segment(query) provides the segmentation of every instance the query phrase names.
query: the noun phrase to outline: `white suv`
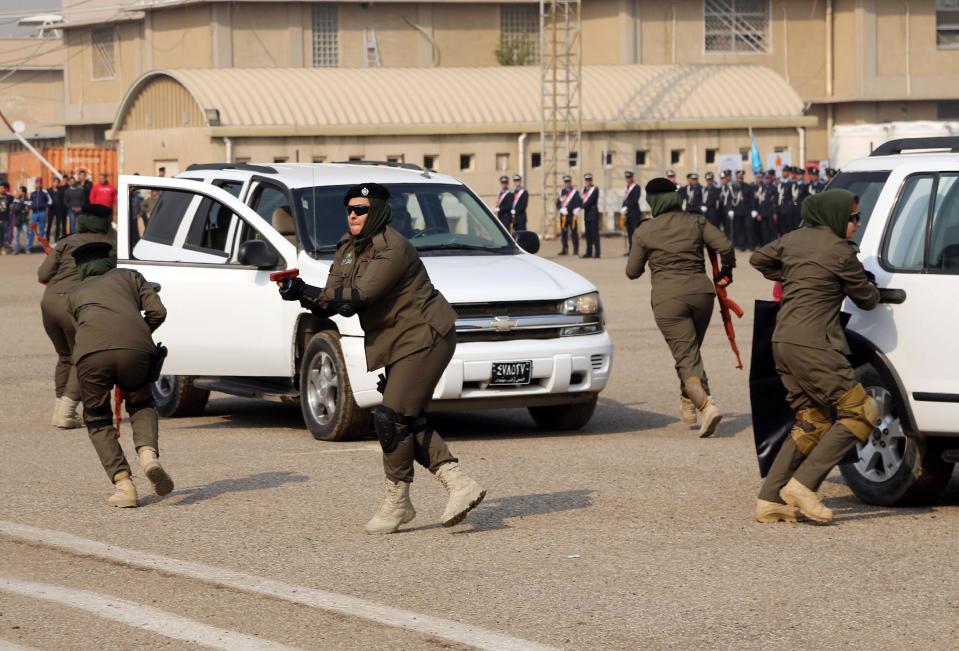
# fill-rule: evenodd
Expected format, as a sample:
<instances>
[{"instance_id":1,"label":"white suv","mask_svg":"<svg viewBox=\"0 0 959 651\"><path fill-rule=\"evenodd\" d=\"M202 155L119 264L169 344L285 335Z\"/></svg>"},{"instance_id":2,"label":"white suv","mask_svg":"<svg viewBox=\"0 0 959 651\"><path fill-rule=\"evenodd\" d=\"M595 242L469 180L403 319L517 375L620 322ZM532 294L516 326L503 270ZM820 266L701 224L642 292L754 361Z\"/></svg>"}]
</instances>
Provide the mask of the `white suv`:
<instances>
[{"instance_id":1,"label":"white suv","mask_svg":"<svg viewBox=\"0 0 959 651\"><path fill-rule=\"evenodd\" d=\"M848 300L843 308L851 317L847 325L847 335L858 376L882 409L882 422L865 445L858 445L858 460L842 466L842 475L856 495L868 503L891 505L935 500L949 481L959 456L959 237L959 138L900 139L884 143L867 158L849 163L828 187L849 189L860 197L864 224L857 235L863 265L876 276L883 303L872 311L861 311Z\"/></svg>"},{"instance_id":2,"label":"white suv","mask_svg":"<svg viewBox=\"0 0 959 651\"><path fill-rule=\"evenodd\" d=\"M164 374L153 389L161 413L167 416L200 414L211 390L249 397L273 397L300 402L307 427L318 440L341 440L370 431L369 409L382 399L376 388L379 371L367 372L362 331L357 318L319 318L292 302L282 301L268 275L273 271L298 268L305 282L322 287L346 224L342 198L349 186L369 180L390 188L394 226L413 241L434 283L457 311L458 349L434 392L432 410L526 407L537 423L547 429L578 429L588 422L611 373L612 347L597 289L580 275L535 255L540 239L532 232L517 233L516 242L471 190L456 179L404 164L354 162L346 164L194 165L176 178L120 177L120 197L153 192L156 202L142 238L130 226L129 201L121 201L118 218L119 266L136 269L159 285L170 316L155 336L169 348Z\"/></svg>"}]
</instances>

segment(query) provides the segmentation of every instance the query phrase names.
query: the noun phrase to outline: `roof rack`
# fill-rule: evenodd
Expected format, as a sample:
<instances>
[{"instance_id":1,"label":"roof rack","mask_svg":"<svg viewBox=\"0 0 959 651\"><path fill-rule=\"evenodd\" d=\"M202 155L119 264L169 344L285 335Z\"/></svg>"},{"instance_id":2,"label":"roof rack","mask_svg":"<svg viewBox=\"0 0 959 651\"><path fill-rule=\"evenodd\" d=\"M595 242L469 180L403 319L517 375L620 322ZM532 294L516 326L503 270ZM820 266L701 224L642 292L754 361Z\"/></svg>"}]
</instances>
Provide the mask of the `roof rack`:
<instances>
[{"instance_id":1,"label":"roof rack","mask_svg":"<svg viewBox=\"0 0 959 651\"><path fill-rule=\"evenodd\" d=\"M940 137L908 138L889 140L878 147L869 155L872 157L878 156L897 155L909 150L948 150L952 153L959 153L959 137Z\"/></svg>"},{"instance_id":2,"label":"roof rack","mask_svg":"<svg viewBox=\"0 0 959 651\"><path fill-rule=\"evenodd\" d=\"M187 167L186 171L223 170L236 170L254 172L264 174L278 174L277 170L273 167L269 166L243 163L206 163L204 164L192 164Z\"/></svg>"},{"instance_id":3,"label":"roof rack","mask_svg":"<svg viewBox=\"0 0 959 651\"><path fill-rule=\"evenodd\" d=\"M379 166L383 166L395 168L406 169L416 171L424 171L421 166L411 163L406 163L387 161L365 160L350 160L348 161L334 161L334 164L356 165Z\"/></svg>"}]
</instances>

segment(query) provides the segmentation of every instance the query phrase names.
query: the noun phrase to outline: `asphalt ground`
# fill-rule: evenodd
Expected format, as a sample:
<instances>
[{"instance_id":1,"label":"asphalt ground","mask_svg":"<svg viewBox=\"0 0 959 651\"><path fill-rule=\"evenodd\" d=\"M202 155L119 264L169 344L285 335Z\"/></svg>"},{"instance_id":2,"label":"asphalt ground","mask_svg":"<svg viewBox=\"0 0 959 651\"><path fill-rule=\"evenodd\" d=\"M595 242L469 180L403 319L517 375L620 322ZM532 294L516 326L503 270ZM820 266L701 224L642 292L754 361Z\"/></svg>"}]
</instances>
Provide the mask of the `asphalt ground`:
<instances>
[{"instance_id":1,"label":"asphalt ground","mask_svg":"<svg viewBox=\"0 0 959 651\"><path fill-rule=\"evenodd\" d=\"M121 510L105 505L111 489L83 430L55 431L49 426L54 355L40 323L39 255L0 257L0 649L6 643L41 649L215 647L208 636L226 636L220 648L257 648L251 640L306 649L395 649L520 648L534 644L571 649L715 649L955 648L959 628L959 482L955 478L941 505L887 510L858 503L835 471L821 491L838 516L835 525L761 525L752 521L758 477L750 424L746 371L737 371L717 312L703 350L715 397L726 415L715 439L701 440L678 419L678 387L671 358L649 310L649 279L626 280L622 240L604 239L602 260L559 259L557 243L546 242L542 253L584 274L601 289L615 348L612 379L589 426L575 434L540 431L524 410L439 415L435 421L466 469L490 490L487 499L463 524L449 530L438 526L446 495L428 473L419 471L411 492L419 515L403 533L370 537L362 529L382 497L382 469L373 441L323 443L312 440L294 406L215 395L203 417L161 421L162 458L178 487L169 497L158 499L138 476L142 508ZM769 296L772 288L740 258L731 294L748 312L736 325L744 361L749 364L752 300ZM229 570L290 587L285 598L260 587L232 588ZM159 610L131 623L119 604L95 611L96 598ZM333 603L341 596L363 600L364 613L346 614ZM143 566L154 555L205 566L184 570L172 560L160 570ZM411 626L388 619L393 608L404 611ZM132 459L131 438L126 426L121 442ZM116 546L97 553L89 540ZM18 534L17 524L44 530Z\"/></svg>"}]
</instances>

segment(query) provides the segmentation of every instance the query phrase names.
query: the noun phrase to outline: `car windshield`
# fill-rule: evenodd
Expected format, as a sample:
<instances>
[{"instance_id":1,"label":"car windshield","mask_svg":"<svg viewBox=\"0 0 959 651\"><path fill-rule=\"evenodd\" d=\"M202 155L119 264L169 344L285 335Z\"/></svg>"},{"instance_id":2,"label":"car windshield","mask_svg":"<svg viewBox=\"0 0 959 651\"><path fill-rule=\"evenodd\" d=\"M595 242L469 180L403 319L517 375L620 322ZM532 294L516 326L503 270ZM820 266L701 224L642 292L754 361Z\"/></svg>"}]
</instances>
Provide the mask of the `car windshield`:
<instances>
[{"instance_id":1,"label":"car windshield","mask_svg":"<svg viewBox=\"0 0 959 651\"><path fill-rule=\"evenodd\" d=\"M388 184L392 213L391 226L407 237L423 255L487 255L519 252L511 238L475 196L465 186L436 184ZM337 244L347 231L347 219L342 198L350 186L319 186L294 190L294 200L300 225L301 239L307 252L315 256L332 255Z\"/></svg>"},{"instance_id":2,"label":"car windshield","mask_svg":"<svg viewBox=\"0 0 959 651\"><path fill-rule=\"evenodd\" d=\"M861 225L853 239L858 244L860 244L879 195L890 173L889 171L864 171L862 172L840 172L830 183L826 189L840 188L848 190L859 197L860 203Z\"/></svg>"}]
</instances>

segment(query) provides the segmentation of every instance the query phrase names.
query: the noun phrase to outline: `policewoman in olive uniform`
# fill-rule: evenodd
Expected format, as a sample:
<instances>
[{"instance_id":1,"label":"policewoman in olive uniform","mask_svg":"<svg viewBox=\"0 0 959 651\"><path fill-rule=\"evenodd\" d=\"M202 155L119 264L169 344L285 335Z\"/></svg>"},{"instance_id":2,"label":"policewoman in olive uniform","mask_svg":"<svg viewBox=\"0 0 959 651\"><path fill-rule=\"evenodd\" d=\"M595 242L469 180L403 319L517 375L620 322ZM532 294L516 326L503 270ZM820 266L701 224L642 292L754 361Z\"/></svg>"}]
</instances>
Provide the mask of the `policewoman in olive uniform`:
<instances>
[{"instance_id":1,"label":"policewoman in olive uniform","mask_svg":"<svg viewBox=\"0 0 959 651\"><path fill-rule=\"evenodd\" d=\"M858 259L855 245L849 241L859 226L858 198L846 190L835 189L812 195L803 202L801 215L806 225L780 238L751 255L750 263L768 279L783 283L783 297L773 337L773 350L777 371L787 391L787 398L796 415L796 422L778 454L758 494L756 518L759 522L797 521L797 510L810 519L825 522L833 520L833 512L822 504L816 492L830 471L839 463L856 441L866 442L877 421L878 407L855 377L854 371L845 355L850 352L839 320L841 306L846 296L864 311L876 307L880 294Z\"/></svg>"},{"instance_id":2,"label":"policewoman in olive uniform","mask_svg":"<svg viewBox=\"0 0 959 651\"><path fill-rule=\"evenodd\" d=\"M67 309L67 297L80 280L73 254L79 246L92 242L108 242L111 246L111 257L115 259L116 235L111 226L112 213L109 207L86 204L77 218L77 233L66 236L59 240L38 269L38 281L46 286L41 303L41 311L43 326L57 353L55 373L55 391L56 399L51 424L60 429L72 429L81 426L78 412L80 389L72 359L74 340L76 334L74 320Z\"/></svg>"},{"instance_id":3,"label":"policewoman in olive uniform","mask_svg":"<svg viewBox=\"0 0 959 651\"><path fill-rule=\"evenodd\" d=\"M294 277L279 289L284 300L299 300L303 306L321 316L357 314L365 334L365 348L368 370L386 367L381 386L384 401L373 411L374 426L384 453L383 458L387 490L383 505L365 527L369 534L391 534L416 517L409 495L414 460L429 470L445 487L450 497L441 521L444 527L458 524L484 497L486 492L477 482L465 475L441 436L426 422L426 410L436 385L453 355L456 346L455 311L433 286L415 248L408 239L390 226L391 214L388 189L372 182L352 187L345 196L349 233L340 241L324 288L313 287Z\"/></svg>"},{"instance_id":4,"label":"policewoman in olive uniform","mask_svg":"<svg viewBox=\"0 0 959 651\"><path fill-rule=\"evenodd\" d=\"M685 424L694 425L697 421L697 411L703 416L699 434L702 438L711 436L722 419L722 414L710 396L709 386L700 350L714 308L715 290L713 282L705 273L704 246L718 253L722 261L720 275L715 281L727 285L731 283L735 257L733 246L724 235L703 216L683 211L682 198L671 181L659 177L647 183L646 192L653 219L643 221L635 231L625 274L631 279L639 278L649 264L652 275L652 289L651 302L656 322L673 355L681 389L681 414Z\"/></svg>"},{"instance_id":5,"label":"policewoman in olive uniform","mask_svg":"<svg viewBox=\"0 0 959 651\"><path fill-rule=\"evenodd\" d=\"M113 421L112 395L115 384L122 390L133 433L133 440L140 465L158 495L166 495L173 490L174 482L158 462L158 420L150 385L157 372L157 348L151 335L166 319L166 310L155 291L137 271L115 268L115 261L109 257L113 245L106 242L91 242L77 248L73 253L81 281L68 297L67 305L76 322L74 356L84 407L84 417L91 441L109 478L114 482L115 492L107 501L115 507L138 507L138 495L132 480L131 470L119 443Z\"/></svg>"}]
</instances>

